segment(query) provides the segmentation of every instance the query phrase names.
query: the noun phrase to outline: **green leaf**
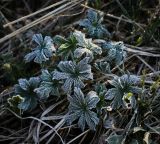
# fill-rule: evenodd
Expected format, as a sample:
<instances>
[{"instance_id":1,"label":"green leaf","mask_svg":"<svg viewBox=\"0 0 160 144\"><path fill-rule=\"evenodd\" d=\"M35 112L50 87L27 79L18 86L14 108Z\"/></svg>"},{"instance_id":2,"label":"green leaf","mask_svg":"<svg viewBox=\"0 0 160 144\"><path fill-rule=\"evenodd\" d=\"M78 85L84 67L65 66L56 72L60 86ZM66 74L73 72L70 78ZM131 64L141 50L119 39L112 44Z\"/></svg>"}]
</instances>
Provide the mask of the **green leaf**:
<instances>
[{"instance_id":1,"label":"green leaf","mask_svg":"<svg viewBox=\"0 0 160 144\"><path fill-rule=\"evenodd\" d=\"M95 65L96 69L100 71L105 74L110 74L111 73L110 64L108 62L104 61L98 61L100 62L96 62Z\"/></svg>"},{"instance_id":2,"label":"green leaf","mask_svg":"<svg viewBox=\"0 0 160 144\"><path fill-rule=\"evenodd\" d=\"M24 97L23 99L20 95L16 95L12 96L12 97L7 99L7 101L9 105L12 109L13 110L17 113L20 113L20 108L19 110L18 105L24 101Z\"/></svg>"},{"instance_id":3,"label":"green leaf","mask_svg":"<svg viewBox=\"0 0 160 144\"><path fill-rule=\"evenodd\" d=\"M77 43L78 43L74 35L72 34L70 34L70 35L67 39L58 35L57 34L54 38L54 42L58 45L58 49L57 54L61 56L66 60L68 60L70 58L74 59L73 58L73 54L75 50L77 47Z\"/></svg>"}]
</instances>

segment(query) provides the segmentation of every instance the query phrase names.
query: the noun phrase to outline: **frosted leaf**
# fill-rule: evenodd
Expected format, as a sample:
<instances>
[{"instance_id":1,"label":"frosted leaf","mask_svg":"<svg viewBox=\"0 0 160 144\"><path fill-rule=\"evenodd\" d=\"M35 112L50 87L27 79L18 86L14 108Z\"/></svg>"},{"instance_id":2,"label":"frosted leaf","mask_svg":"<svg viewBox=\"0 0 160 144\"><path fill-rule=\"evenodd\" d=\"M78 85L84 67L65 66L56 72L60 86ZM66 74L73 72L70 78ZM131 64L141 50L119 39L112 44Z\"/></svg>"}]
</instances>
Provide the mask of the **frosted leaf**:
<instances>
[{"instance_id":1,"label":"frosted leaf","mask_svg":"<svg viewBox=\"0 0 160 144\"><path fill-rule=\"evenodd\" d=\"M109 31L101 24L103 20L103 14L101 13L96 13L96 12L92 10L88 10L86 18L82 20L80 20L79 25L84 27L84 29L85 27L87 31L90 36L94 38L104 38L102 37L106 36L110 37L111 33L110 35Z\"/></svg>"},{"instance_id":2,"label":"frosted leaf","mask_svg":"<svg viewBox=\"0 0 160 144\"><path fill-rule=\"evenodd\" d=\"M34 90L34 92L35 92L39 95L40 99L46 99L51 95L59 96L58 83L58 82L52 79L52 73L49 73L48 70L42 70L42 75L40 77L42 82L41 83L39 87Z\"/></svg>"},{"instance_id":3,"label":"frosted leaf","mask_svg":"<svg viewBox=\"0 0 160 144\"><path fill-rule=\"evenodd\" d=\"M68 99L70 103L69 108L68 117L67 115L66 119L70 124L77 119L79 119L78 122L78 126L84 131L86 124L88 125L91 130L95 130L96 126L99 122L99 118L98 118L96 113L91 110L94 108L96 108L97 103L99 102L99 98L96 93L96 92L93 91L89 92L85 97L84 95L80 88L75 88L74 90L74 94L73 96L69 96ZM75 119L71 119L71 117L73 118Z\"/></svg>"},{"instance_id":4,"label":"frosted leaf","mask_svg":"<svg viewBox=\"0 0 160 144\"><path fill-rule=\"evenodd\" d=\"M51 37L47 36L46 36L43 38L41 34L35 34L32 39L36 44L37 42L37 47L33 49L31 53L27 54L24 59L25 59L26 62L29 62L33 60L34 62L38 63L42 64L41 63L46 61L49 60L50 57L52 57L54 51L55 52L56 50L53 44Z\"/></svg>"},{"instance_id":5,"label":"frosted leaf","mask_svg":"<svg viewBox=\"0 0 160 144\"><path fill-rule=\"evenodd\" d=\"M118 65L122 62L123 62L126 56L126 52L124 51L125 47L123 43L124 42L119 41L121 42L106 42L102 44L103 52L106 56L105 57L106 61L113 63L117 65Z\"/></svg>"},{"instance_id":6,"label":"frosted leaf","mask_svg":"<svg viewBox=\"0 0 160 144\"><path fill-rule=\"evenodd\" d=\"M102 54L102 50L101 47L100 47L92 42L92 39L87 39L85 38L85 34L83 34L83 33L79 31L75 31L73 34L77 40L78 42L78 48L74 51L74 55L77 59L78 58L85 54L85 56L90 57L91 61L94 57L94 55L98 54L98 55Z\"/></svg>"},{"instance_id":7,"label":"frosted leaf","mask_svg":"<svg viewBox=\"0 0 160 144\"><path fill-rule=\"evenodd\" d=\"M58 64L58 68L62 71L54 71L53 75L53 79L58 80L64 80L64 83L63 88L66 93L70 93L72 88L75 87L77 87L81 88L85 87L85 86L83 82L85 80L93 79L93 75L91 71L91 67L88 63L89 59L88 57L85 58L80 61L81 62L76 63L72 61L62 61Z\"/></svg>"},{"instance_id":8,"label":"frosted leaf","mask_svg":"<svg viewBox=\"0 0 160 144\"><path fill-rule=\"evenodd\" d=\"M129 93L138 94L140 92L140 88L137 87L136 85L137 85L139 81L138 82L138 77L137 77L133 75L125 75L127 74L124 75L120 77L115 77L110 83L110 84L115 87L110 89L109 89L106 94L106 96L105 96L107 100L112 100L112 104L111 104L113 109L117 109L121 107L121 106L125 108L126 106L126 102L124 98L125 95ZM130 96L134 98L132 98L129 100L131 104L132 108L135 108L136 103L136 99L135 99L134 95L132 95ZM128 99L127 100L128 102Z\"/></svg>"}]
</instances>

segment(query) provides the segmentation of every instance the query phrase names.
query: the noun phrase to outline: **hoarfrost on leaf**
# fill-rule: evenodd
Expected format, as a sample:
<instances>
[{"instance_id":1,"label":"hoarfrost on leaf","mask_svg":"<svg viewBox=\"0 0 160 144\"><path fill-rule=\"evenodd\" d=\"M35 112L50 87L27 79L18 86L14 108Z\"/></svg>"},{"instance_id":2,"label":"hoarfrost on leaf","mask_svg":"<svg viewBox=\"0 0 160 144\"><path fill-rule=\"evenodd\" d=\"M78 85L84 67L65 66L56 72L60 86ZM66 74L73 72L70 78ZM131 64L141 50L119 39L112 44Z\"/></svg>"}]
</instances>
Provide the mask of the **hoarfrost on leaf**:
<instances>
[{"instance_id":1,"label":"hoarfrost on leaf","mask_svg":"<svg viewBox=\"0 0 160 144\"><path fill-rule=\"evenodd\" d=\"M53 74L53 79L58 80L64 80L64 83L63 88L66 93L70 93L73 87L83 88L85 87L85 83L84 85L83 80L88 80L93 79L93 75L91 71L91 65L88 64L89 60L89 57L85 57L85 58L80 61L81 62L76 63L73 61L61 61L58 65L58 69L59 67L60 71L55 70Z\"/></svg>"},{"instance_id":2,"label":"hoarfrost on leaf","mask_svg":"<svg viewBox=\"0 0 160 144\"><path fill-rule=\"evenodd\" d=\"M42 82L41 83L39 87L34 90L38 95L39 95L40 99L46 99L51 95L59 96L58 83L58 82L52 79L52 74L54 73L49 73L48 70L42 70L42 75L40 77Z\"/></svg>"},{"instance_id":3,"label":"hoarfrost on leaf","mask_svg":"<svg viewBox=\"0 0 160 144\"><path fill-rule=\"evenodd\" d=\"M101 47L100 47L92 42L92 39L87 39L85 38L85 34L83 34L83 33L79 31L75 31L73 34L77 40L78 41L77 48L74 52L74 56L77 58L79 58L83 55L85 54L88 58L89 56L91 60L92 59L94 58L94 54L102 55L100 54L102 54L102 50Z\"/></svg>"},{"instance_id":4,"label":"hoarfrost on leaf","mask_svg":"<svg viewBox=\"0 0 160 144\"><path fill-rule=\"evenodd\" d=\"M37 106L38 96L34 91L34 89L38 87L40 83L40 79L37 77L31 77L29 80L25 79L21 79L17 80L19 81L19 84L16 84L15 87L15 93L20 95L23 99L23 101L17 106L21 109L25 111L27 110L31 110L35 108Z\"/></svg>"},{"instance_id":5,"label":"hoarfrost on leaf","mask_svg":"<svg viewBox=\"0 0 160 144\"><path fill-rule=\"evenodd\" d=\"M74 91L74 95L72 96L68 96L68 99L70 103L69 107L69 111L67 117L66 116L66 121L70 124L77 119L78 119L78 126L84 131L86 124L88 125L91 130L95 130L96 126L99 122L99 118L98 118L96 113L91 109L96 108L97 103L99 102L99 98L96 93L97 92L91 91L86 95L86 98L80 88L76 88L75 86Z\"/></svg>"},{"instance_id":6,"label":"hoarfrost on leaf","mask_svg":"<svg viewBox=\"0 0 160 144\"><path fill-rule=\"evenodd\" d=\"M123 42L119 41L121 42L113 42L109 41L111 42L106 42L102 44L102 47L105 54L106 52L106 61L112 62L112 61L117 65L119 65L122 61L123 63L125 56L126 58L126 52L123 50L125 50L125 46L124 46Z\"/></svg>"},{"instance_id":7,"label":"hoarfrost on leaf","mask_svg":"<svg viewBox=\"0 0 160 144\"><path fill-rule=\"evenodd\" d=\"M126 74L120 77L117 77L115 78L111 81L110 82L111 85L115 87L110 89L109 89L106 94L106 99L108 100L112 100L113 98L112 104L111 104L113 109L117 109L121 106L125 108L126 107L126 103L124 98L127 93L131 93L136 94L140 93L141 89L135 85L138 84L139 80L139 78L134 75L128 75ZM136 101L135 97L133 96L135 95L130 96L132 97L130 102L134 102L130 104L134 107L132 108L134 108Z\"/></svg>"},{"instance_id":8,"label":"hoarfrost on leaf","mask_svg":"<svg viewBox=\"0 0 160 144\"><path fill-rule=\"evenodd\" d=\"M35 34L32 39L37 45L37 47L33 49L31 53L30 53L25 56L25 60L26 62L30 62L30 61L34 60L34 62L41 64L41 63L46 61L49 60L50 57L52 57L53 53L54 52L56 51L55 46L54 48L53 42L50 36L45 36L43 39L42 34Z\"/></svg>"},{"instance_id":9,"label":"hoarfrost on leaf","mask_svg":"<svg viewBox=\"0 0 160 144\"><path fill-rule=\"evenodd\" d=\"M110 74L111 73L110 64L108 62L104 61L99 61L95 63L95 68L105 74Z\"/></svg>"},{"instance_id":10,"label":"hoarfrost on leaf","mask_svg":"<svg viewBox=\"0 0 160 144\"><path fill-rule=\"evenodd\" d=\"M85 27L89 35L94 38L104 38L102 37L106 36L110 37L111 33L110 35L109 31L101 24L103 20L103 14L101 13L96 13L96 12L92 10L88 10L86 19L81 20L79 23L79 25Z\"/></svg>"}]
</instances>

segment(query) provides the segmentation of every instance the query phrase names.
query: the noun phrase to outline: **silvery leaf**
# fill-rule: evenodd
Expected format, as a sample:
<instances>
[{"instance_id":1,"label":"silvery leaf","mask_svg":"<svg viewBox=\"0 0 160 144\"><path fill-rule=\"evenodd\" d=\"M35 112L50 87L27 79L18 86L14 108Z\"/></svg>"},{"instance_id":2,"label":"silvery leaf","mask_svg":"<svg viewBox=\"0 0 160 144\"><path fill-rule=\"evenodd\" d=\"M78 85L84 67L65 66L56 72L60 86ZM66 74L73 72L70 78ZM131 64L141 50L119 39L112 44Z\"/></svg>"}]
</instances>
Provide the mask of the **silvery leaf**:
<instances>
[{"instance_id":1,"label":"silvery leaf","mask_svg":"<svg viewBox=\"0 0 160 144\"><path fill-rule=\"evenodd\" d=\"M70 93L73 88L76 87L82 88L85 87L83 80L86 80L93 79L93 75L91 71L91 66L88 64L89 58L87 57L83 59L80 62L76 63L73 61L62 61L58 64L58 68L62 71L57 71L56 69L53 73L53 79L59 80L63 80L64 82L63 89L66 93Z\"/></svg>"},{"instance_id":2,"label":"silvery leaf","mask_svg":"<svg viewBox=\"0 0 160 144\"><path fill-rule=\"evenodd\" d=\"M126 107L125 104L126 103L125 99L122 98L128 93L132 94L130 95L131 99L130 103L133 109L134 107L135 109L136 101L136 100L133 94L137 94L142 92L135 89L139 89L136 85L138 81L138 78L135 76L127 74L129 75L124 74L126 75L124 75L120 77L115 77L110 83L110 84L115 87L110 89L109 89L106 94L106 96L105 96L107 100L112 100L112 103L111 104L113 109L117 109L121 107L122 105L122 107Z\"/></svg>"},{"instance_id":3,"label":"silvery leaf","mask_svg":"<svg viewBox=\"0 0 160 144\"><path fill-rule=\"evenodd\" d=\"M87 13L87 14L86 18L80 21L79 24L79 25L84 27L87 31L89 35L90 36L94 38L104 38L102 37L106 36L110 37L111 35L107 29L105 29L105 27L101 24L103 20L103 14L101 13L97 13L94 11L89 9Z\"/></svg>"},{"instance_id":4,"label":"silvery leaf","mask_svg":"<svg viewBox=\"0 0 160 144\"><path fill-rule=\"evenodd\" d=\"M23 99L24 100L20 103L19 103L18 107L23 110L25 111L27 110L31 110L35 108L37 106L38 96L34 91L34 89L35 89L39 86L40 82L40 81L39 77L31 77L29 80L25 79L19 79L19 84L16 84L15 87L15 92L16 94L20 94L20 95Z\"/></svg>"},{"instance_id":5,"label":"silvery leaf","mask_svg":"<svg viewBox=\"0 0 160 144\"><path fill-rule=\"evenodd\" d=\"M76 86L74 90L74 95L72 96L68 96L68 98L69 102L70 102L68 115L69 119L73 118L73 119L69 121L71 122L70 124L77 119L78 119L78 125L81 129L83 132L87 124L91 130L95 130L96 126L99 122L99 118L98 118L96 113L91 110L96 107L97 103L99 102L99 98L96 93L96 92L93 91L89 92L85 97L84 95L80 88L76 88ZM68 119L67 117L66 119Z\"/></svg>"},{"instance_id":6,"label":"silvery leaf","mask_svg":"<svg viewBox=\"0 0 160 144\"><path fill-rule=\"evenodd\" d=\"M50 36L46 36L43 38L41 34L37 34L33 35L33 36L32 40L36 42L38 46L32 50L32 52L26 55L24 59L25 59L26 62L30 62L30 61L34 60L34 62L38 63L42 64L41 63L46 61L49 60L50 56L51 58L53 54L56 50L53 44L53 42Z\"/></svg>"},{"instance_id":7,"label":"silvery leaf","mask_svg":"<svg viewBox=\"0 0 160 144\"><path fill-rule=\"evenodd\" d=\"M83 33L79 31L75 31L73 34L77 40L78 42L78 48L74 51L74 55L76 58L80 58L81 56L85 54L88 58L89 56L91 60L94 58L94 54L97 55L95 54L100 54L98 55L102 54L102 50L101 47L100 47L92 42L92 39L86 39L84 34Z\"/></svg>"}]
</instances>

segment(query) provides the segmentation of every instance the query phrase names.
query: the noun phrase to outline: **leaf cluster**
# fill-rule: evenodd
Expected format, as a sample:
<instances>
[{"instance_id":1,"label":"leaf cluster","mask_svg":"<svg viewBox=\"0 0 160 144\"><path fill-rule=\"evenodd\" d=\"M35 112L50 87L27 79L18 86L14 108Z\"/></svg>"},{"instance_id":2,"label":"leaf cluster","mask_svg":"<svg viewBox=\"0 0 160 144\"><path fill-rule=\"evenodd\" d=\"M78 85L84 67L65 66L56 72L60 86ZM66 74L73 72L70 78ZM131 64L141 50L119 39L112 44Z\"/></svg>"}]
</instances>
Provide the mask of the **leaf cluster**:
<instances>
[{"instance_id":1,"label":"leaf cluster","mask_svg":"<svg viewBox=\"0 0 160 144\"><path fill-rule=\"evenodd\" d=\"M157 114L159 111L159 103L160 97L158 89L159 89L159 82L156 83L149 88L144 85L141 85L142 79L139 77L121 69L121 64L123 64L126 57L125 44L122 42L105 41L106 35L104 34L109 34L105 27L101 24L103 19L101 14L94 12L96 11L89 10L87 14L87 18L80 21L80 25L86 28L87 34L77 30L71 32L69 36L66 37L58 35L52 38L48 36L44 37L40 34L36 34L33 36L33 40L38 46L25 56L25 61L28 62L33 61L42 65L43 62L50 61L50 67L44 66L41 70L41 74L29 79L19 79L18 84L15 85L15 95L21 95L7 99L10 107L18 108L23 111L27 111L35 109L41 100L46 100L51 99L56 96L60 98L65 96L69 105L65 117L65 122L70 125L73 123L78 123L78 127L83 131L87 128L93 130L97 130L99 126L104 127L107 132L106 142L110 144L126 143L129 136L133 144L144 139L138 140L137 135L140 131L144 137L147 133L159 135L159 122L157 125ZM114 66L118 66L119 74L112 74L112 69ZM97 43L96 38L102 38L101 43ZM54 55L56 59L50 59ZM109 78L108 79L108 75L113 77ZM100 77L105 78L100 80ZM149 122L152 121L153 125ZM86 35L88 34L89 38Z\"/></svg>"}]
</instances>

